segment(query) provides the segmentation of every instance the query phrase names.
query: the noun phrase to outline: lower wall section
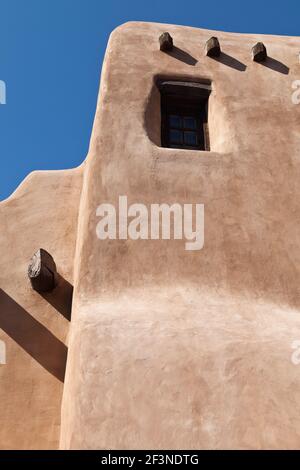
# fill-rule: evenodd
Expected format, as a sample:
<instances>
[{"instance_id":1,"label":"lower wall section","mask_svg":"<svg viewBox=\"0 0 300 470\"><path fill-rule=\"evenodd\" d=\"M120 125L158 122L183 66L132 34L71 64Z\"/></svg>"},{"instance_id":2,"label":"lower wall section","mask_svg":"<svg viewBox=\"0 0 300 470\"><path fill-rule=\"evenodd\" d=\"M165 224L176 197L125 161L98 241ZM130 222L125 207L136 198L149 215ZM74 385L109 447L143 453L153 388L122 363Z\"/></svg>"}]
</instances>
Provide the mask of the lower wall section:
<instances>
[{"instance_id":1,"label":"lower wall section","mask_svg":"<svg viewBox=\"0 0 300 470\"><path fill-rule=\"evenodd\" d=\"M114 296L82 305L76 314L76 320L71 339L62 427L62 448L67 449L226 449L298 448L300 440L300 373L291 360L292 355L291 342L299 336L300 319L296 310L277 306L266 301L229 295L178 285L172 289L161 286L156 289L136 290L124 295Z\"/></svg>"}]
</instances>

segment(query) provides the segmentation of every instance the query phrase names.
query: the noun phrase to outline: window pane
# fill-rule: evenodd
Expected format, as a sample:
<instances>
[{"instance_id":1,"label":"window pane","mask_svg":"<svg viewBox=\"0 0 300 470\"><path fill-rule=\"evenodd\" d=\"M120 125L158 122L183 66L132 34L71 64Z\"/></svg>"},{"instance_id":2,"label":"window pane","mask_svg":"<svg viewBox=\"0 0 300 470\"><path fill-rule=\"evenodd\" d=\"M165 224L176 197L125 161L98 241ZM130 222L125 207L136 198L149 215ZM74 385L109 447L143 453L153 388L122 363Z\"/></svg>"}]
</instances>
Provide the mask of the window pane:
<instances>
[{"instance_id":1,"label":"window pane","mask_svg":"<svg viewBox=\"0 0 300 470\"><path fill-rule=\"evenodd\" d=\"M183 133L181 131L175 130L170 130L169 136L170 138L170 143L173 144L182 144L183 140Z\"/></svg>"},{"instance_id":2,"label":"window pane","mask_svg":"<svg viewBox=\"0 0 300 470\"><path fill-rule=\"evenodd\" d=\"M182 126L182 120L180 116L174 115L170 115L169 118L169 125L171 128L180 129Z\"/></svg>"},{"instance_id":3,"label":"window pane","mask_svg":"<svg viewBox=\"0 0 300 470\"><path fill-rule=\"evenodd\" d=\"M192 117L184 117L184 128L189 129L196 129L196 119Z\"/></svg>"},{"instance_id":4,"label":"window pane","mask_svg":"<svg viewBox=\"0 0 300 470\"><path fill-rule=\"evenodd\" d=\"M196 132L188 131L186 132L184 132L184 143L187 145L196 146L197 144L197 136Z\"/></svg>"}]
</instances>

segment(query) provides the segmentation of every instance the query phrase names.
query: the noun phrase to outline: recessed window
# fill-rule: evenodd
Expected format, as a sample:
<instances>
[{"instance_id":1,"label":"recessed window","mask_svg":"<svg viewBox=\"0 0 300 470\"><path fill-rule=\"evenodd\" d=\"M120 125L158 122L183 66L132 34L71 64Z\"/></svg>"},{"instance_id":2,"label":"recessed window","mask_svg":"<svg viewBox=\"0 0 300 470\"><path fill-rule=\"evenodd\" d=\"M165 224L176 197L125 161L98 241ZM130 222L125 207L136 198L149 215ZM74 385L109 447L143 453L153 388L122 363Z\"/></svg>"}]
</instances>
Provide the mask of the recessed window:
<instances>
[{"instance_id":1,"label":"recessed window","mask_svg":"<svg viewBox=\"0 0 300 470\"><path fill-rule=\"evenodd\" d=\"M181 148L195 150L209 150L208 117L208 100L211 89L209 84L173 81L162 81L159 85L161 93L161 114L162 120L161 139L163 147L174 148Z\"/></svg>"}]
</instances>

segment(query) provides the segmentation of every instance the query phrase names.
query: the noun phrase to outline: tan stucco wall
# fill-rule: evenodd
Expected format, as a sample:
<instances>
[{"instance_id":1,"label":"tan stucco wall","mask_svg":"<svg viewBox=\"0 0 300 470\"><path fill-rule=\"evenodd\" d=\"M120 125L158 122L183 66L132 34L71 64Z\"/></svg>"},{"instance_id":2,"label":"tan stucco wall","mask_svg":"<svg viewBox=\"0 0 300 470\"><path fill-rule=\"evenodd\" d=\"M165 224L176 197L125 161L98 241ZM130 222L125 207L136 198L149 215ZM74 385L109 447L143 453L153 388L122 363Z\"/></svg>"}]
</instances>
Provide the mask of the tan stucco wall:
<instances>
[{"instance_id":1,"label":"tan stucco wall","mask_svg":"<svg viewBox=\"0 0 300 470\"><path fill-rule=\"evenodd\" d=\"M77 226L77 221L82 175L82 167L74 170L54 172L33 172L9 199L0 203L0 255L1 259L0 282L0 339L6 343L6 365L0 365L0 449L58 449L60 425L60 411L65 367L67 356L67 337L69 326L67 315L68 298L73 280L73 264ZM44 298L32 290L27 275L27 268L31 257L42 246L54 256L59 272L62 277L53 295Z\"/></svg>"},{"instance_id":2,"label":"tan stucco wall","mask_svg":"<svg viewBox=\"0 0 300 470\"><path fill-rule=\"evenodd\" d=\"M84 181L75 267L75 296L63 406L61 448L263 448L298 447L300 443L300 370L291 363L291 342L300 337L299 296L299 188L300 108L291 103L292 82L299 77L299 38L221 33L185 27L129 22L112 32L103 67L99 100ZM205 248L199 252L185 252L182 241L99 241L96 236L96 207L103 202L117 203L118 195L127 195L129 203L205 203ZM213 88L210 115L212 153L164 149L156 145L159 115L155 111L154 77L158 75L172 78L211 79ZM184 61L158 51L158 37L165 30L169 31L178 47L197 60L196 66L185 54L177 53ZM225 55L218 61L204 56L204 43L213 34L218 36ZM271 58L263 65L251 61L251 47L262 38Z\"/></svg>"},{"instance_id":3,"label":"tan stucco wall","mask_svg":"<svg viewBox=\"0 0 300 470\"><path fill-rule=\"evenodd\" d=\"M292 84L300 75L299 38L222 33L178 26L129 22L112 32L103 66L99 98L88 158L84 167L64 172L33 173L12 197L0 204L0 256L0 338L6 342L8 364L0 367L1 426L0 448L58 448L61 396L63 391L60 447L64 449L167 448L291 448L300 446L300 369L291 363L291 343L300 337L299 296L299 193L300 107L291 104ZM119 195L128 195L128 203L205 203L205 246L201 252L186 252L183 241L99 241L96 236L96 208L103 202L117 203ZM212 80L209 114L211 153L159 148L159 96L153 81L158 77ZM26 276L27 263L34 252L42 246L54 256L59 272L75 288L69 341L69 320L62 315L63 289L57 296L44 298L32 291ZM219 37L224 54L217 60L204 57L204 43L213 34ZM262 39L271 58L265 65L251 62L251 46ZM167 29L178 48L172 56L158 51L158 36ZM67 342L69 347L64 392L63 381Z\"/></svg>"}]
</instances>

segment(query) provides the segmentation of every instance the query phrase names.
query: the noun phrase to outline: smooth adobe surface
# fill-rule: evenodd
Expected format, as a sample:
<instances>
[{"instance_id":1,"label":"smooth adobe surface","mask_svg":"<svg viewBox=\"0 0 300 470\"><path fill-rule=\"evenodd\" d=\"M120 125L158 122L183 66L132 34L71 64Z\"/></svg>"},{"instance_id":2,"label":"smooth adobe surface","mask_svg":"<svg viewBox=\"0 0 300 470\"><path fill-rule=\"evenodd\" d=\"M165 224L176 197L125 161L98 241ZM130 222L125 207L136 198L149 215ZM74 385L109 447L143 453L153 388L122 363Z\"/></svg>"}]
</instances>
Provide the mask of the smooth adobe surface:
<instances>
[{"instance_id":1,"label":"smooth adobe surface","mask_svg":"<svg viewBox=\"0 0 300 470\"><path fill-rule=\"evenodd\" d=\"M299 38L234 34L176 26L132 22L117 28L111 35L102 72L100 92L82 192L75 265L75 287L72 324L62 412L61 449L97 449L163 448L208 449L231 448L250 449L299 447L300 438L300 371L291 361L291 342L300 337L299 297L299 141L300 108L291 103L292 82L299 77ZM96 209L101 202L117 203L119 195L128 195L128 203L205 203L205 248L199 252L186 252L182 241L98 240L96 236ZM212 90L209 107L211 153L160 148L159 94L155 85L156 77L212 81ZM217 36L223 49L219 58L205 57L205 42L212 36ZM260 40L266 45L269 57L263 64L252 62L251 47ZM159 50L158 37L167 30L174 39L174 48L169 54Z\"/></svg>"}]
</instances>

